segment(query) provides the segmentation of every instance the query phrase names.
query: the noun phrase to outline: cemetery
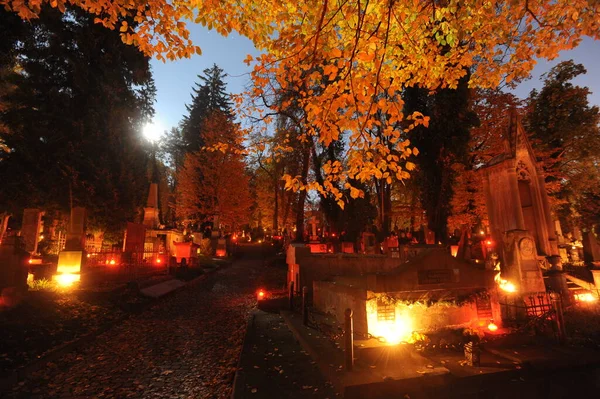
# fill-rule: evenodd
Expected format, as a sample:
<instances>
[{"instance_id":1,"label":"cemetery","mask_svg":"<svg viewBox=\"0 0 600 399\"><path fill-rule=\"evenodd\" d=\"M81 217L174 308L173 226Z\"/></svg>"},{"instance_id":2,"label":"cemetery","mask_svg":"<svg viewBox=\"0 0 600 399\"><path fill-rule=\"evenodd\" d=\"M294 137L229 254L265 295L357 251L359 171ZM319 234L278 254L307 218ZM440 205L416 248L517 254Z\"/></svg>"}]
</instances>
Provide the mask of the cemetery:
<instances>
[{"instance_id":1,"label":"cemetery","mask_svg":"<svg viewBox=\"0 0 600 399\"><path fill-rule=\"evenodd\" d=\"M599 387L600 353L600 107L598 71L600 2L585 0L494 1L349 1L305 3L285 0L260 4L253 0L188 1L0 0L0 369L0 398L194 398L539 399L593 396Z\"/></svg>"},{"instance_id":2,"label":"cemetery","mask_svg":"<svg viewBox=\"0 0 600 399\"><path fill-rule=\"evenodd\" d=\"M310 221L311 239L308 244L290 244L286 254L290 309L300 310L302 317L290 314L287 321L305 341L306 346L316 345L315 353L325 350L321 341L310 343L315 333L340 351L336 354L330 347L328 356L337 357L348 373L345 377L332 377L345 389L356 384L351 378L365 378L368 383L375 381L368 373L370 367L387 367L384 373L395 374L394 368L376 363L376 358L385 358L419 372L429 360L415 361L419 356L429 358L453 358L485 373L511 370L510 365L496 370L483 368L482 357L503 357L518 342L550 357L557 345L597 339L597 319L600 270L593 269L597 245L593 233L586 233L582 242L583 254L578 254L580 248L570 243L572 255L565 256L566 240L555 227L560 225L552 220L543 183L543 173L535 161L535 154L518 119L513 115L504 139L504 152L481 168L490 222L488 237L472 245L468 234L464 231L458 246L440 246L425 232L426 242L398 244L396 237L376 249L370 233L363 234L359 243L342 243L337 251L317 237L314 221ZM560 361L575 364L581 353L575 350ZM447 364L433 374L456 374ZM580 255L590 260L591 272L579 262ZM361 364L361 371L352 375L354 361ZM587 330L587 338L577 337L581 330ZM415 378L411 375L398 375L395 379ZM426 352L417 355L418 347Z\"/></svg>"}]
</instances>

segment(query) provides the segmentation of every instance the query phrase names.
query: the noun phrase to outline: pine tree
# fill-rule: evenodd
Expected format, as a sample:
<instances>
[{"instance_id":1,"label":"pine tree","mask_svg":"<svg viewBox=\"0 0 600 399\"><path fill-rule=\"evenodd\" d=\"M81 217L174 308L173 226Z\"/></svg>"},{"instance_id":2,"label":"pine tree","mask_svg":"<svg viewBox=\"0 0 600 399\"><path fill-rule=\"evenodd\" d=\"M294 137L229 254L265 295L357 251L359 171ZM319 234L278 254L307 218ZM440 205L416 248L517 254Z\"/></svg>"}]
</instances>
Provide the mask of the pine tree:
<instances>
[{"instance_id":1,"label":"pine tree","mask_svg":"<svg viewBox=\"0 0 600 399\"><path fill-rule=\"evenodd\" d=\"M232 105L230 101L229 96L226 92L226 85L224 80L227 76L221 68L214 64L213 67L205 69L202 75L197 75L200 81L195 84L196 88L193 88L192 103L186 106L188 113L181 123L182 134L187 146L187 150L191 152L198 151L205 143L202 133L205 120L213 111L219 111L231 121L233 121Z\"/></svg>"}]
</instances>

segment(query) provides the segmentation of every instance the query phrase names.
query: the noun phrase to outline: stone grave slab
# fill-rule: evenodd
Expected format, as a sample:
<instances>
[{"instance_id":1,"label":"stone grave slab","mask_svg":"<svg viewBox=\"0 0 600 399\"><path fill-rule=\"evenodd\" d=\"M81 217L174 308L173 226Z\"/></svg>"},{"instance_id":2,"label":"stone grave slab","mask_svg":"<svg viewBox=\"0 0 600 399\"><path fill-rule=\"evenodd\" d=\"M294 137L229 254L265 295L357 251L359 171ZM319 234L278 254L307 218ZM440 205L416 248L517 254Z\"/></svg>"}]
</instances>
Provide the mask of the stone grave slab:
<instances>
[{"instance_id":1,"label":"stone grave slab","mask_svg":"<svg viewBox=\"0 0 600 399\"><path fill-rule=\"evenodd\" d=\"M158 298L167 294L184 286L186 284L180 280L174 279L172 280L165 281L158 284L141 289L140 291L143 295L154 298Z\"/></svg>"}]
</instances>

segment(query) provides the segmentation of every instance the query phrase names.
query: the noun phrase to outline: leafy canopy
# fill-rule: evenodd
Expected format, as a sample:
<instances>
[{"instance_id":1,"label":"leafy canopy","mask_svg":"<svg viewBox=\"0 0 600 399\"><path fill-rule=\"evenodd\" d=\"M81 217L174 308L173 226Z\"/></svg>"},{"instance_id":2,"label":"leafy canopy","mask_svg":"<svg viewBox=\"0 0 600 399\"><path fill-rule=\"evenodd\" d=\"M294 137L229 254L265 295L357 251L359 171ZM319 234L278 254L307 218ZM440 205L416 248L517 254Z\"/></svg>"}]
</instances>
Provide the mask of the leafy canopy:
<instances>
[{"instance_id":1,"label":"leafy canopy","mask_svg":"<svg viewBox=\"0 0 600 399\"><path fill-rule=\"evenodd\" d=\"M588 0L531 0L527 1L447 0L310 0L303 2L284 0L275 2L263 0L193 0L133 2L129 0L67 0L97 16L96 21L110 28L119 29L125 42L137 45L143 52L163 60L190 56L201 51L190 40L185 20L200 23L224 35L234 31L250 38L263 53L257 60L247 59L248 63L255 62L253 96L263 96L271 90L272 76L282 89L297 92L298 97L294 104L284 102L274 105L276 111L285 111L289 106L300 107L305 111L306 135L316 136L325 146L347 131L349 150L347 160L339 174L340 179L365 181L375 174L392 170L399 180L408 177L403 167L411 153L406 141L406 152L396 160L379 140L364 132L378 124L378 115L386 114L388 123L382 134L389 139L399 140L403 132L394 128L395 122L409 119L406 130L428 122L419 112L404 116L402 101L381 101L381 94L394 95L415 84L425 89L454 88L470 68L469 86L495 87L502 81L509 82L526 77L534 66L536 58L555 58L560 50L574 48L585 35L600 39L600 2ZM35 18L43 2L64 10L65 0L0 0L2 4L25 18ZM136 25L127 24L125 17L131 17Z\"/></svg>"}]
</instances>

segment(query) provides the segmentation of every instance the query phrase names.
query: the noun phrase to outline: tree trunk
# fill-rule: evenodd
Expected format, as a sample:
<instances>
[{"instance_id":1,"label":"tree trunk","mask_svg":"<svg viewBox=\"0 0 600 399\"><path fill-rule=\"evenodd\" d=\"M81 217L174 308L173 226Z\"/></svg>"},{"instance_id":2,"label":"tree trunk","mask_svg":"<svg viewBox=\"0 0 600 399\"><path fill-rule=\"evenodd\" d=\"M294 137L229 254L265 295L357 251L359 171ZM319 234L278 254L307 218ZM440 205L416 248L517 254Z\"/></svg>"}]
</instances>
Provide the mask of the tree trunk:
<instances>
[{"instance_id":1,"label":"tree trunk","mask_svg":"<svg viewBox=\"0 0 600 399\"><path fill-rule=\"evenodd\" d=\"M304 224L304 207L307 195L306 189L299 192L298 199L296 217L296 235L295 242L303 242ZM302 166L302 170L301 179L303 184L306 184L310 165L310 155L311 147L305 144L305 147L303 153Z\"/></svg>"}]
</instances>

